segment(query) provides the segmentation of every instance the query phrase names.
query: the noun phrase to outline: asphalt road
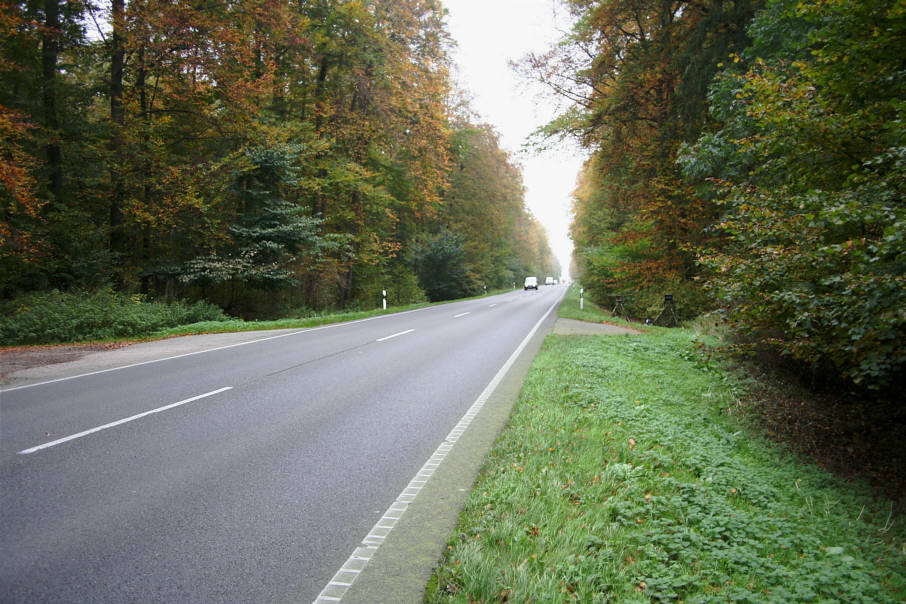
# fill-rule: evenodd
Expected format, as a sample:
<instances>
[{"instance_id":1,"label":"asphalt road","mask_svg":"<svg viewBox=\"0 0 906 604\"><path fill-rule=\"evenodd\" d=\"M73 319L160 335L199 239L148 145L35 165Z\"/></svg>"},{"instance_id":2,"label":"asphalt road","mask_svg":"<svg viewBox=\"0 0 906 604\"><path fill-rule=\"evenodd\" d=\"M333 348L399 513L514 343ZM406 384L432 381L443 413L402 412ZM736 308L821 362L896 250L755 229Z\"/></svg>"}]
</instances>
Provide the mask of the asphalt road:
<instances>
[{"instance_id":1,"label":"asphalt road","mask_svg":"<svg viewBox=\"0 0 906 604\"><path fill-rule=\"evenodd\" d=\"M154 357L131 363L128 348L117 352L127 367L0 391L0 602L312 602L419 471L540 320L561 298L563 289L547 287L320 328L266 334L201 351L181 340L160 344Z\"/></svg>"}]
</instances>

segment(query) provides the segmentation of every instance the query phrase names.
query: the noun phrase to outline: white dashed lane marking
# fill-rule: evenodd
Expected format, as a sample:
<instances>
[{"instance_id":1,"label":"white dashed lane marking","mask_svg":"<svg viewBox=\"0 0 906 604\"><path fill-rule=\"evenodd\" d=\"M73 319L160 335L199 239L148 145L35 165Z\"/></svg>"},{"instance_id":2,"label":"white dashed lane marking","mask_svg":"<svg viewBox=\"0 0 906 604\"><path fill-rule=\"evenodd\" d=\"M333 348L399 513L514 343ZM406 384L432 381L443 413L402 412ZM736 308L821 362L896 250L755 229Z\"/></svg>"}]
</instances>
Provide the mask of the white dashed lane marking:
<instances>
[{"instance_id":1,"label":"white dashed lane marking","mask_svg":"<svg viewBox=\"0 0 906 604\"><path fill-rule=\"evenodd\" d=\"M128 417L62 438L39 445L19 452L21 454L29 454L60 444L86 436L97 432L111 428L154 414L163 412L185 404L209 397L231 389L233 387L225 387L220 389L186 399L161 407Z\"/></svg>"},{"instance_id":2,"label":"white dashed lane marking","mask_svg":"<svg viewBox=\"0 0 906 604\"><path fill-rule=\"evenodd\" d=\"M375 341L382 342L393 338L411 333L415 331L414 329L411 329L393 334L380 338Z\"/></svg>"}]
</instances>

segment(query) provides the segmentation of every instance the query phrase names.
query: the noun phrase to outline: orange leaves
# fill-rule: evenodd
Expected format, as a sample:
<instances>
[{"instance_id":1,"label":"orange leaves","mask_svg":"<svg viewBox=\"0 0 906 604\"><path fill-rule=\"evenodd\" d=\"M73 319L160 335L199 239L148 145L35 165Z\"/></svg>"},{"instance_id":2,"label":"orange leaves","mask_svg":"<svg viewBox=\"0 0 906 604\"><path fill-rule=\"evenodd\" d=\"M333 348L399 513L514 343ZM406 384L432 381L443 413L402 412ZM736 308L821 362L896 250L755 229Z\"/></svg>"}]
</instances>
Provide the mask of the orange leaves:
<instances>
[{"instance_id":1,"label":"orange leaves","mask_svg":"<svg viewBox=\"0 0 906 604\"><path fill-rule=\"evenodd\" d=\"M35 193L36 181L33 174L37 167L37 161L26 152L20 141L32 127L20 113L0 106L0 205L4 219L0 221L0 255L10 255L25 263L32 262L40 255L41 244L36 239L33 229L41 223L38 211L48 202L38 199Z\"/></svg>"},{"instance_id":2,"label":"orange leaves","mask_svg":"<svg viewBox=\"0 0 906 604\"><path fill-rule=\"evenodd\" d=\"M34 192L35 180L32 174L36 163L35 159L28 154L18 141L32 128L23 115L16 111L0 106L0 186L10 198L9 202L4 204L6 212L12 213L16 212L23 213L33 218L37 216L37 212L45 202L37 199Z\"/></svg>"},{"instance_id":3,"label":"orange leaves","mask_svg":"<svg viewBox=\"0 0 906 604\"><path fill-rule=\"evenodd\" d=\"M658 2L641 5L618 3L591 3L579 11L584 15L565 48L580 49L588 54L588 67L565 61L562 70L590 86L587 109L578 113L585 118L573 127L592 154L575 195L572 232L576 246L576 262L583 282L601 301L605 295L633 292L647 296L662 295L677 283L687 282L696 272L690 246L696 246L709 236L703 228L711 221L714 206L682 181L676 166L677 150L702 114L707 86L689 86L689 76L707 78L710 69L699 46L705 38L710 42L736 28L716 20L711 27L721 27L702 38L691 33L702 28L700 6L687 5L679 15L674 7ZM631 302L639 305L629 313L646 313L647 302L641 295Z\"/></svg>"}]
</instances>

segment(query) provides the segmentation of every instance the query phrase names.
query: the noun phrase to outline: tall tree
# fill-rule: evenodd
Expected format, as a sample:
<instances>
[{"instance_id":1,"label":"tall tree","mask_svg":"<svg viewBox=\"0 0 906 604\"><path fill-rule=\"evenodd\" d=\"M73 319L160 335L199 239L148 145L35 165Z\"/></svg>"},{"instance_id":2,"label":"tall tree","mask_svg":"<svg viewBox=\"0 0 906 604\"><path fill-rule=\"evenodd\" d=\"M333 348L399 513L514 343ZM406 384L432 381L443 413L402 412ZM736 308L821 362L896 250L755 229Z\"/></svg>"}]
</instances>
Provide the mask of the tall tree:
<instances>
[{"instance_id":1,"label":"tall tree","mask_svg":"<svg viewBox=\"0 0 906 604\"><path fill-rule=\"evenodd\" d=\"M482 166L473 162L465 172L488 183L487 194L460 180L463 207L481 208L485 221L469 223L469 214L448 205L455 145L450 145L448 42L440 0L251 0L231 3L113 0L106 25L92 3L31 0L11 4L14 19L2 21L3 53L0 68L0 127L11 136L3 141L5 190L18 201L4 209L4 231L18 240L18 275L3 282L4 296L20 287L84 287L112 281L120 288L164 296L209 296L246 314L267 306L342 306L374 303L390 282L395 302L425 299L411 261L416 244L445 229L461 236L473 280L492 284L546 257L537 226L523 210L518 172L491 140L474 139L475 157L487 157L498 174L478 175ZM98 35L86 40L81 31L85 23L97 23Z\"/></svg>"},{"instance_id":2,"label":"tall tree","mask_svg":"<svg viewBox=\"0 0 906 604\"><path fill-rule=\"evenodd\" d=\"M683 159L688 175L699 182L706 177L719 186L706 189L718 197L722 215L716 227L724 238L704 255L704 262L713 269L713 284L744 329L759 343L800 362L816 376L840 375L874 389L896 384L906 368L906 318L902 310L906 304L906 168L904 115L906 22L902 8L883 1L796 2L781 0L771 1L752 24L753 45L716 80L712 93L714 126Z\"/></svg>"},{"instance_id":3,"label":"tall tree","mask_svg":"<svg viewBox=\"0 0 906 604\"><path fill-rule=\"evenodd\" d=\"M47 203L39 198L37 176L40 160L29 148L36 125L21 111L8 106L16 103L8 91L0 99L0 276L0 297L6 297L26 280L31 268L39 261L43 241L38 225L41 220L40 210ZM15 52L15 48L22 45L21 32L27 31L27 18L19 6L11 3L0 3L0 39L4 52L0 59L0 73L22 72L22 53Z\"/></svg>"},{"instance_id":4,"label":"tall tree","mask_svg":"<svg viewBox=\"0 0 906 604\"><path fill-rule=\"evenodd\" d=\"M124 252L123 215L122 207L124 194L123 170L123 130L125 126L125 115L123 101L123 73L125 57L124 35L125 31L125 0L111 0L111 23L112 27L111 42L110 91L110 118L112 131L110 168L111 174L110 215L109 219L111 252L117 257Z\"/></svg>"},{"instance_id":5,"label":"tall tree","mask_svg":"<svg viewBox=\"0 0 906 604\"><path fill-rule=\"evenodd\" d=\"M46 163L49 174L49 192L56 201L62 199L63 181L62 151L59 139L58 95L58 59L61 47L62 35L59 0L44 0L44 20L41 37L42 93L44 125L48 138L46 145Z\"/></svg>"},{"instance_id":6,"label":"tall tree","mask_svg":"<svg viewBox=\"0 0 906 604\"><path fill-rule=\"evenodd\" d=\"M474 125L458 117L450 142L451 167L448 186L444 193L444 202L437 220L460 236L466 269L465 290L478 291L482 286L507 287L531 274L552 274L552 257L544 230L529 213L525 205L522 175L512 158L500 146L497 134L490 125Z\"/></svg>"},{"instance_id":7,"label":"tall tree","mask_svg":"<svg viewBox=\"0 0 906 604\"><path fill-rule=\"evenodd\" d=\"M753 10L749 1L676 2L671 0L575 0L566 3L576 20L571 34L546 55L527 57L521 68L573 103L568 110L540 132L547 135L574 136L594 153L594 159L585 166L583 199L577 199L574 232L583 282L600 298L612 294L633 295L636 313L643 314L657 307L665 290L680 295L685 312L699 311L703 304L694 282L697 270L690 247L703 241L703 228L711 218L712 208L683 183L674 159L681 144L695 136L704 117L706 86L723 55L744 42L743 27Z\"/></svg>"},{"instance_id":8,"label":"tall tree","mask_svg":"<svg viewBox=\"0 0 906 604\"><path fill-rule=\"evenodd\" d=\"M464 236L464 248L473 281L492 286L507 285L516 278L509 265L513 254L514 232L521 216L525 212L523 187L521 174L506 153L500 148L497 134L488 125L476 127L464 123L455 132L451 140L454 160L442 214L444 223Z\"/></svg>"},{"instance_id":9,"label":"tall tree","mask_svg":"<svg viewBox=\"0 0 906 604\"><path fill-rule=\"evenodd\" d=\"M243 161L238 164L229 193L234 196L237 215L228 227L228 236L209 255L196 257L186 262L179 280L205 288L216 287L217 291L209 291L206 297L217 301L229 312L248 315L255 301L249 299L249 294L277 291L298 285L297 264L301 258L310 261L337 247L341 242L338 238L324 237L321 233L322 220L310 216L304 207L299 205L295 197L300 184L299 161L301 149L285 145L247 148L243 153Z\"/></svg>"}]
</instances>

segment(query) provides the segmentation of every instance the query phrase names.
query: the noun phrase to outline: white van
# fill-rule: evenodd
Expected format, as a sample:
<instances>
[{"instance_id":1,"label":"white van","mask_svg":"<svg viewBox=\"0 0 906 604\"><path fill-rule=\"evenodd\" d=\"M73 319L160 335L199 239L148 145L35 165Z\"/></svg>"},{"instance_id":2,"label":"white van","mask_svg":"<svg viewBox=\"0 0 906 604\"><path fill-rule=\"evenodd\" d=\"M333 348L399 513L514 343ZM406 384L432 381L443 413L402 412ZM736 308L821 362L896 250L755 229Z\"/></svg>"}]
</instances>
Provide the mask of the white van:
<instances>
[{"instance_id":1,"label":"white van","mask_svg":"<svg viewBox=\"0 0 906 604\"><path fill-rule=\"evenodd\" d=\"M538 282L536 277L531 276L525 278L524 286L524 290L533 289L538 290Z\"/></svg>"}]
</instances>

